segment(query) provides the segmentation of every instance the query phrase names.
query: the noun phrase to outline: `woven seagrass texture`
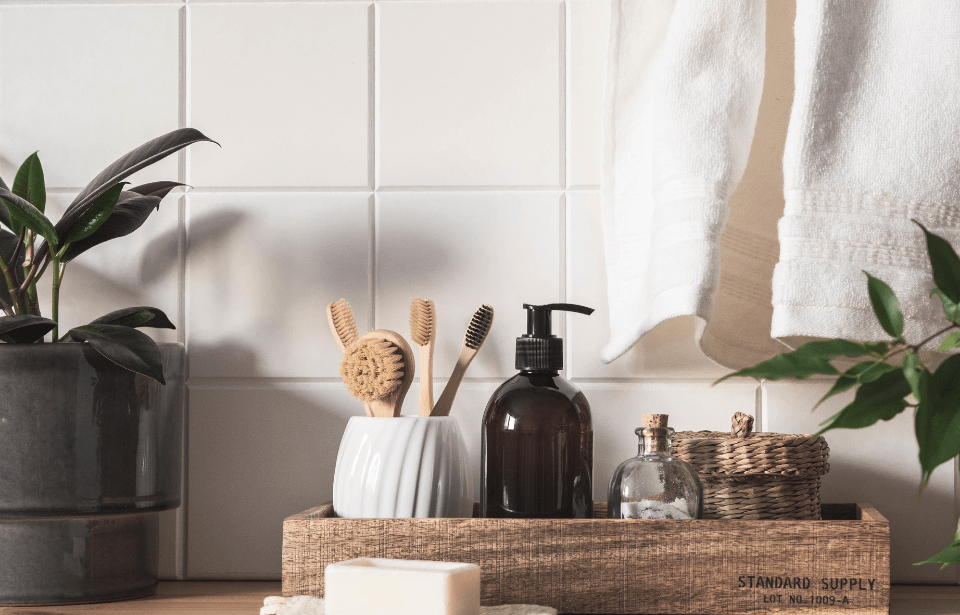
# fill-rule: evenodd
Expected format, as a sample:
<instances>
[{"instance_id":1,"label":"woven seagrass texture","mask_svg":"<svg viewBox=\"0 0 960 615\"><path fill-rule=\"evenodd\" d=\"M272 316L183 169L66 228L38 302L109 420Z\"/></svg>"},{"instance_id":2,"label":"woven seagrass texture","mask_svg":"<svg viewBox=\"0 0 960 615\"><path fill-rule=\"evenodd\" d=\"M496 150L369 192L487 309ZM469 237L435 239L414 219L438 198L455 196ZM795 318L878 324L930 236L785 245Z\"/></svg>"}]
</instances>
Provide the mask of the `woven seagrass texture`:
<instances>
[{"instance_id":1,"label":"woven seagrass texture","mask_svg":"<svg viewBox=\"0 0 960 615\"><path fill-rule=\"evenodd\" d=\"M820 477L829 471L829 448L823 436L777 434L773 433L751 433L752 418L748 424L742 414L736 413L732 433L703 431L674 433L672 444L673 455L691 464L698 471L704 490L704 519L783 519L814 520L820 518Z\"/></svg>"},{"instance_id":2,"label":"woven seagrass texture","mask_svg":"<svg viewBox=\"0 0 960 615\"><path fill-rule=\"evenodd\" d=\"M889 613L889 522L867 504L825 506L823 521L627 520L605 518L605 506L597 503L594 519L343 519L333 517L332 505L324 505L287 518L283 525L283 595L324 595L324 570L329 564L360 557L370 557L474 563L481 567L481 604L536 604L553 607L562 613L735 615L742 613L824 615L877 615ZM802 597L802 603L791 603L789 595Z\"/></svg>"}]
</instances>

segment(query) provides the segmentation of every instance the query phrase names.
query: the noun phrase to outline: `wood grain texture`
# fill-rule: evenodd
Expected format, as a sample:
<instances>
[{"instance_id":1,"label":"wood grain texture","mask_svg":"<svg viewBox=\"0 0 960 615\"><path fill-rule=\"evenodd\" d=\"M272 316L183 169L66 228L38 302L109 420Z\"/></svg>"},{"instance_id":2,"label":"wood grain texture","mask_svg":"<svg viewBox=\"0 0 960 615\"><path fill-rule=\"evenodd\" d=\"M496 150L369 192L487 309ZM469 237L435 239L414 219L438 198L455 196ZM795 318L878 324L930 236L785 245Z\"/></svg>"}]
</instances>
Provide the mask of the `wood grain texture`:
<instances>
[{"instance_id":1,"label":"wood grain texture","mask_svg":"<svg viewBox=\"0 0 960 615\"><path fill-rule=\"evenodd\" d=\"M308 594L323 597L324 568L331 563L359 557L381 557L478 563L482 571L481 601L485 605L524 603L556 607L561 613L768 614L779 613L830 614L838 613L887 614L889 607L889 524L872 506L848 504L824 507L822 521L726 520L607 520L603 504L595 504L595 520L443 519L335 519L329 503L285 519L283 535L283 595Z\"/></svg>"}]
</instances>

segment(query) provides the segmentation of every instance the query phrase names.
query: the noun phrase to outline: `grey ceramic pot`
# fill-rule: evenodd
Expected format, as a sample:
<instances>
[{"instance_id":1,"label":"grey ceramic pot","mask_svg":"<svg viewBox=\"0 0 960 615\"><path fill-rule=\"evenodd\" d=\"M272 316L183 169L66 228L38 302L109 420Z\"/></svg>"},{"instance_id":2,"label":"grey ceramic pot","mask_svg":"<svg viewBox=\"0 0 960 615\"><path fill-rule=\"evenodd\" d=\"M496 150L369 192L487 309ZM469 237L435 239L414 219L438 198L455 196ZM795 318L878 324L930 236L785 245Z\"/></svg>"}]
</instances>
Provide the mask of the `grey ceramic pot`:
<instances>
[{"instance_id":1,"label":"grey ceramic pot","mask_svg":"<svg viewBox=\"0 0 960 615\"><path fill-rule=\"evenodd\" d=\"M179 344L161 344L166 386L118 367L85 344L66 344L0 345L0 604L32 604L103 601L149 594L156 587L158 512L179 506L184 412L184 347Z\"/></svg>"}]
</instances>

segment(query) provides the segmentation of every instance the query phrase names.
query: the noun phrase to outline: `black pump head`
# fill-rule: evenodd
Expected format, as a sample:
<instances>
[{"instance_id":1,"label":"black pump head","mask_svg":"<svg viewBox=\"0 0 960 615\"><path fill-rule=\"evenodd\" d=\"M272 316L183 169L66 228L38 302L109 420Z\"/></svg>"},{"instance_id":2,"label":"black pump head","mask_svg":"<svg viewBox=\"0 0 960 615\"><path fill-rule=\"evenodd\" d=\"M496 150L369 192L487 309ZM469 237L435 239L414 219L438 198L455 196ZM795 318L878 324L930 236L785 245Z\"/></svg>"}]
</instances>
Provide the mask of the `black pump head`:
<instances>
[{"instance_id":1,"label":"black pump head","mask_svg":"<svg viewBox=\"0 0 960 615\"><path fill-rule=\"evenodd\" d=\"M563 340L552 334L552 312L557 310L579 313L589 315L594 312L592 308L574 304L562 303L539 305L523 304L523 308L527 310L527 333L517 339L515 367L519 369L529 371L558 370L563 368Z\"/></svg>"}]
</instances>

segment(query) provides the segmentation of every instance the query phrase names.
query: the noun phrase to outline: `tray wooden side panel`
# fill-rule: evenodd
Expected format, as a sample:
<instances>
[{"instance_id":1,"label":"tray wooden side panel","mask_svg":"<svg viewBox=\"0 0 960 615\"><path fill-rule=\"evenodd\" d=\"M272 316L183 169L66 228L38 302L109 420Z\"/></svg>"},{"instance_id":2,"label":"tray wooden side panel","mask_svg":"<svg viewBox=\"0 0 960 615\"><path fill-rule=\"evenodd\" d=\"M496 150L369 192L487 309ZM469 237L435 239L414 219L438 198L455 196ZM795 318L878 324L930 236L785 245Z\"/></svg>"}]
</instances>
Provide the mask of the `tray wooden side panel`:
<instances>
[{"instance_id":1,"label":"tray wooden side panel","mask_svg":"<svg viewBox=\"0 0 960 615\"><path fill-rule=\"evenodd\" d=\"M331 506L319 507L289 518L284 523L283 568L283 595L323 595L324 569L328 564L358 557L382 557L469 562L482 567L482 604L531 603L552 606L565 613L698 613L723 615L739 613L886 614L889 608L889 524L870 506L848 506L829 511L840 519L817 521L662 521L463 519L333 519Z\"/></svg>"}]
</instances>

